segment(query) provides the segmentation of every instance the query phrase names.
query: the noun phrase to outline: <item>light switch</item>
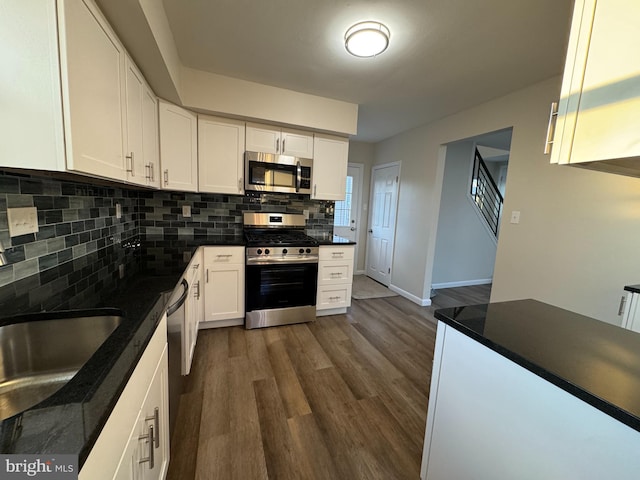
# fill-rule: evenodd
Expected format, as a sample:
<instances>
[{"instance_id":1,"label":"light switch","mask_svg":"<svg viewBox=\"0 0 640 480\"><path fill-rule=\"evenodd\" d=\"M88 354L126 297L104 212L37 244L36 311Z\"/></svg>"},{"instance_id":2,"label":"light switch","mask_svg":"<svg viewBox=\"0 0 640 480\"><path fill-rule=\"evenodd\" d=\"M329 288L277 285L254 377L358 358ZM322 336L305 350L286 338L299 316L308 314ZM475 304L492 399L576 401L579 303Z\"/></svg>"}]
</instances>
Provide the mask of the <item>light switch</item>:
<instances>
[{"instance_id":1,"label":"light switch","mask_svg":"<svg viewBox=\"0 0 640 480\"><path fill-rule=\"evenodd\" d=\"M37 215L37 207L25 207L23 208L11 208L7 209L7 213L10 235L12 237L23 235L31 233L35 233L39 231Z\"/></svg>"},{"instance_id":2,"label":"light switch","mask_svg":"<svg viewBox=\"0 0 640 480\"><path fill-rule=\"evenodd\" d=\"M122 216L122 209L121 204L117 203L115 204L116 214L116 219L120 219Z\"/></svg>"},{"instance_id":3,"label":"light switch","mask_svg":"<svg viewBox=\"0 0 640 480\"><path fill-rule=\"evenodd\" d=\"M513 211L512 210L511 215L510 223L514 224L518 224L520 220L520 211Z\"/></svg>"}]
</instances>

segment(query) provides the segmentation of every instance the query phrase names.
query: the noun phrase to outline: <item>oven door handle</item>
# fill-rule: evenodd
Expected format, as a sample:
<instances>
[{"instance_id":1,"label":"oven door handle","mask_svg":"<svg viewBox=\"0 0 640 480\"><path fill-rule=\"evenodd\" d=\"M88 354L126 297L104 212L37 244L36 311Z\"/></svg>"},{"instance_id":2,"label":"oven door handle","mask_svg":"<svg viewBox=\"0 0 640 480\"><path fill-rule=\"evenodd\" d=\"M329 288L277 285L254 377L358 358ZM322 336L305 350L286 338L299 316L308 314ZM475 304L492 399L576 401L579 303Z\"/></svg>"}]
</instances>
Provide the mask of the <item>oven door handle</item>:
<instances>
[{"instance_id":1,"label":"oven door handle","mask_svg":"<svg viewBox=\"0 0 640 480\"><path fill-rule=\"evenodd\" d=\"M268 259L256 258L246 258L246 265L258 265L291 264L318 264L318 256L311 256L298 259L286 258L272 258Z\"/></svg>"},{"instance_id":2,"label":"oven door handle","mask_svg":"<svg viewBox=\"0 0 640 480\"><path fill-rule=\"evenodd\" d=\"M296 192L299 192L302 178L302 173L301 162L297 160L296 169L296 182L295 189L296 187Z\"/></svg>"}]
</instances>

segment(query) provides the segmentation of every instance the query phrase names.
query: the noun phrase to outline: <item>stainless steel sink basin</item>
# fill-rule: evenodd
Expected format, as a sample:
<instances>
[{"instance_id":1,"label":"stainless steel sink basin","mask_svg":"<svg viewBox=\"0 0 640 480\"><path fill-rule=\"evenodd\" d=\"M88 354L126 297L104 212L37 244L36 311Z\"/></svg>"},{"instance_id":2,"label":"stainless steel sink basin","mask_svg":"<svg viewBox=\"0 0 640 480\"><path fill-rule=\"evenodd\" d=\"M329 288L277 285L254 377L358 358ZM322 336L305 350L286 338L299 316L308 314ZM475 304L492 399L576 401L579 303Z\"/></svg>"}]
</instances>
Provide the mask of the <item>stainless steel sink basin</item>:
<instances>
[{"instance_id":1,"label":"stainless steel sink basin","mask_svg":"<svg viewBox=\"0 0 640 480\"><path fill-rule=\"evenodd\" d=\"M77 373L122 321L123 317L112 313L119 312L115 310L106 315L96 312L83 312L77 316L29 321L23 321L0 327L0 421L32 407L52 395L66 384Z\"/></svg>"}]
</instances>

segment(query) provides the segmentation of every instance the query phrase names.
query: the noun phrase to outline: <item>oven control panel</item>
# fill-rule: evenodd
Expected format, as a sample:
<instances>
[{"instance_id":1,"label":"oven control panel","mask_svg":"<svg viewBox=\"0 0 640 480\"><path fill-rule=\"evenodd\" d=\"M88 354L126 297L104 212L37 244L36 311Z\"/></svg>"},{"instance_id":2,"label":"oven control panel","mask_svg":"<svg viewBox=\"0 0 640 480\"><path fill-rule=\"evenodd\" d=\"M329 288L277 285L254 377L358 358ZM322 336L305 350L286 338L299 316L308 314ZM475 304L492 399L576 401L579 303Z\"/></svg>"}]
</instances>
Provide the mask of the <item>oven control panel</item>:
<instances>
[{"instance_id":1,"label":"oven control panel","mask_svg":"<svg viewBox=\"0 0 640 480\"><path fill-rule=\"evenodd\" d=\"M301 261L318 262L319 247L297 246L289 246L285 247L271 246L264 246L262 247L250 247L246 249L247 262L252 259L257 260L286 261Z\"/></svg>"}]
</instances>

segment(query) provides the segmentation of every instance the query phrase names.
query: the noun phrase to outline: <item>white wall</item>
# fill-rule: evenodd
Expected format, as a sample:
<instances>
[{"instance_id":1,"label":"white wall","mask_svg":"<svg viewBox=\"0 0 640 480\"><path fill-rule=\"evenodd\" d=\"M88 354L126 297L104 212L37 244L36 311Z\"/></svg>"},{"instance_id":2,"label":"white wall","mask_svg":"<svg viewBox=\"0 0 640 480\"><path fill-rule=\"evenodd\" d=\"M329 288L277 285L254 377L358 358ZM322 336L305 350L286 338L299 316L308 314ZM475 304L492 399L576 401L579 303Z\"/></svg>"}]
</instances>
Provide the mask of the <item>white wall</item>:
<instances>
[{"instance_id":1,"label":"white wall","mask_svg":"<svg viewBox=\"0 0 640 480\"><path fill-rule=\"evenodd\" d=\"M551 165L542 150L547 126L549 103L559 97L560 81L557 77L438 121L396 136L376 145L376 162L402 160L401 189L392 283L425 299L432 282L437 221L444 156L441 146L450 142L513 126L513 133L507 182L505 210L499 238L491 301L527 298L533 298L606 321L619 322L616 312L623 285L640 282L640 254L636 246L640 233L640 180L565 166ZM520 224L509 224L509 213L513 210L521 211Z\"/></svg>"},{"instance_id":2,"label":"white wall","mask_svg":"<svg viewBox=\"0 0 640 480\"><path fill-rule=\"evenodd\" d=\"M349 141L349 154L348 159L349 163L364 164L363 177L361 213L360 214L361 222L359 226L357 242L358 245L357 252L358 257L355 263L355 271L365 271L368 218L369 213L368 209L370 198L371 169L374 157L374 144L354 141Z\"/></svg>"},{"instance_id":3,"label":"white wall","mask_svg":"<svg viewBox=\"0 0 640 480\"><path fill-rule=\"evenodd\" d=\"M470 174L473 163L475 146L473 141L462 141L447 145L446 157L437 233L432 280L433 288L440 288L489 283L493 275L496 252L496 241L489 229L483 224L483 220L469 196Z\"/></svg>"}]
</instances>

